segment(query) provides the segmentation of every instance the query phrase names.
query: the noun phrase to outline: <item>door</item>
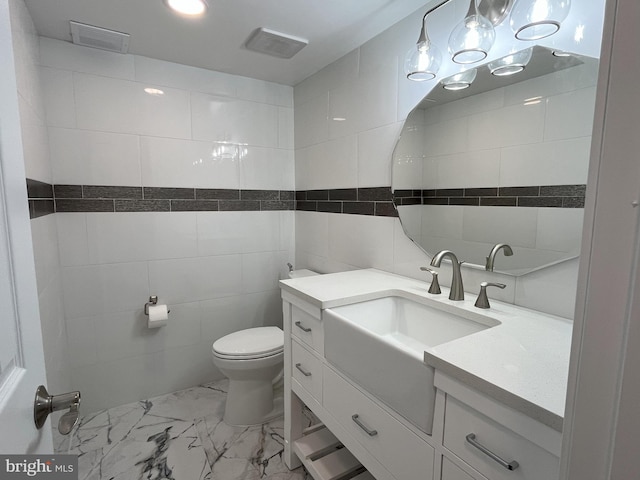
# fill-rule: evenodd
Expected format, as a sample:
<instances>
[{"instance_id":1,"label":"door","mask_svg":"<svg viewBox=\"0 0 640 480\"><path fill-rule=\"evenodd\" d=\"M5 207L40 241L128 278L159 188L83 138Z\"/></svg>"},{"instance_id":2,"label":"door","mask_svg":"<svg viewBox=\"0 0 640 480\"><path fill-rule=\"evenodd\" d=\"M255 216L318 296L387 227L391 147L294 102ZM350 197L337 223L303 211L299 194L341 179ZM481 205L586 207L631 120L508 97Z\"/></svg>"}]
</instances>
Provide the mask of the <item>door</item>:
<instances>
[{"instance_id":1,"label":"door","mask_svg":"<svg viewBox=\"0 0 640 480\"><path fill-rule=\"evenodd\" d=\"M4 70L0 78L0 454L52 453L52 441L49 421L40 431L36 429L33 417L34 399L37 386L46 384L38 301L26 191L25 173L12 42L8 1L0 0L0 64Z\"/></svg>"}]
</instances>

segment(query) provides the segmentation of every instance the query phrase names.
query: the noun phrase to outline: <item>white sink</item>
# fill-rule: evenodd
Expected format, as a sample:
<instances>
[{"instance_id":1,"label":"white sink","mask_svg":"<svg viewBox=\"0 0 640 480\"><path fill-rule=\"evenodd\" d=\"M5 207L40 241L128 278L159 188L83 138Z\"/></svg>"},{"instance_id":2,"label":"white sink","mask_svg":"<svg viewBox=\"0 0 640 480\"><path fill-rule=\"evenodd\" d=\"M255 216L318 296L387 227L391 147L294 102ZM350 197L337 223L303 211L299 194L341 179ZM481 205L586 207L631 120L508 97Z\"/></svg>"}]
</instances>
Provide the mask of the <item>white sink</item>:
<instances>
[{"instance_id":1,"label":"white sink","mask_svg":"<svg viewBox=\"0 0 640 480\"><path fill-rule=\"evenodd\" d=\"M435 395L433 383L434 370L423 363L424 351L434 346L475 333L499 324L497 320L487 316L461 310L459 314L451 312L452 307L438 304L428 305L397 296L391 296L324 310L325 357L328 361L353 380L426 433L431 433Z\"/></svg>"}]
</instances>

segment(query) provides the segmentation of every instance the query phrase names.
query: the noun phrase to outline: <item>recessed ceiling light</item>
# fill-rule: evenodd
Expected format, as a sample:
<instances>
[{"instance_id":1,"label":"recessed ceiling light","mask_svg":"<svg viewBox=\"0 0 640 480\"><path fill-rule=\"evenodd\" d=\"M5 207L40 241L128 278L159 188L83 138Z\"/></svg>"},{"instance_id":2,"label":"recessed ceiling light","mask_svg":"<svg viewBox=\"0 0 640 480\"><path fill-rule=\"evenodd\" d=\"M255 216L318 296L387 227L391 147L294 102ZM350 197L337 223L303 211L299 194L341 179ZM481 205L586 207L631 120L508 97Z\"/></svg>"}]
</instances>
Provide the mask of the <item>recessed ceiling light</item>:
<instances>
[{"instance_id":1,"label":"recessed ceiling light","mask_svg":"<svg viewBox=\"0 0 640 480\"><path fill-rule=\"evenodd\" d=\"M148 87L143 90L147 93L147 94L155 96L160 96L164 95L164 91L163 90L151 87Z\"/></svg>"},{"instance_id":2,"label":"recessed ceiling light","mask_svg":"<svg viewBox=\"0 0 640 480\"><path fill-rule=\"evenodd\" d=\"M185 15L194 16L203 14L206 10L208 6L206 0L165 0L166 4L173 10L177 12Z\"/></svg>"}]
</instances>

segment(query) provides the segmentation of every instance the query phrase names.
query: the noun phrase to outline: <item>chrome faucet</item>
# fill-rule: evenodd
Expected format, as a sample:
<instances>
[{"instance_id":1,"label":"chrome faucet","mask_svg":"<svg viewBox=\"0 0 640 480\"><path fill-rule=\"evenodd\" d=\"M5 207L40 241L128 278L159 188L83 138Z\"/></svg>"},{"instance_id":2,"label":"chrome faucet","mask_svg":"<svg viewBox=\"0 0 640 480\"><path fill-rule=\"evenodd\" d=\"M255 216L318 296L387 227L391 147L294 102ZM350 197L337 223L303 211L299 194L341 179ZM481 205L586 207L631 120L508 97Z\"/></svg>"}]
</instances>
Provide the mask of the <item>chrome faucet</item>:
<instances>
[{"instance_id":1,"label":"chrome faucet","mask_svg":"<svg viewBox=\"0 0 640 480\"><path fill-rule=\"evenodd\" d=\"M431 266L436 267L440 267L442 259L448 256L451 260L453 271L452 282L449 297L450 300L459 301L464 299L464 290L460 266L463 262L458 261L456 256L451 250L442 250L434 256L431 262Z\"/></svg>"},{"instance_id":2,"label":"chrome faucet","mask_svg":"<svg viewBox=\"0 0 640 480\"><path fill-rule=\"evenodd\" d=\"M485 267L486 271L494 271L495 258L500 249L504 249L504 256L512 256L513 252L512 248L508 244L500 243L495 245L491 250L489 256L486 257L486 263Z\"/></svg>"}]
</instances>

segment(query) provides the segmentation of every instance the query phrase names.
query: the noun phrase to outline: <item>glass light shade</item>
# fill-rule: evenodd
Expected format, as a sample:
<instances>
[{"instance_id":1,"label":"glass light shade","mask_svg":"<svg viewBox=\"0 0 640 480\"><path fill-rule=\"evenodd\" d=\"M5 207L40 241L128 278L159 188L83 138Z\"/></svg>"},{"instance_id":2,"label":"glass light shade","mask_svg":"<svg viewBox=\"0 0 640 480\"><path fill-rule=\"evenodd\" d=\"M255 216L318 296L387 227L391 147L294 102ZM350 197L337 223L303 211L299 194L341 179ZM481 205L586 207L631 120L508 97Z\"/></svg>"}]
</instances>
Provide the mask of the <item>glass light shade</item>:
<instances>
[{"instance_id":1,"label":"glass light shade","mask_svg":"<svg viewBox=\"0 0 640 480\"><path fill-rule=\"evenodd\" d=\"M532 55L532 48L527 49L514 53L494 61L488 63L488 67L491 73L496 76L506 76L518 73L524 70L531 59Z\"/></svg>"},{"instance_id":2,"label":"glass light shade","mask_svg":"<svg viewBox=\"0 0 640 480\"><path fill-rule=\"evenodd\" d=\"M493 45L495 40L495 31L491 22L477 12L474 5L474 12L467 16L463 21L456 25L449 37L449 52L452 56L453 61L460 64L468 64L475 63L482 60L487 57L489 51Z\"/></svg>"},{"instance_id":3,"label":"glass light shade","mask_svg":"<svg viewBox=\"0 0 640 480\"><path fill-rule=\"evenodd\" d=\"M441 65L442 55L437 47L427 41L421 42L409 50L406 56L404 67L407 78L414 81L422 81L434 79Z\"/></svg>"},{"instance_id":4,"label":"glass light shade","mask_svg":"<svg viewBox=\"0 0 640 480\"><path fill-rule=\"evenodd\" d=\"M511 12L510 25L516 36L519 40L536 40L550 36L557 32L560 28L561 24L568 16L570 9L570 0L517 0Z\"/></svg>"},{"instance_id":5,"label":"glass light shade","mask_svg":"<svg viewBox=\"0 0 640 480\"><path fill-rule=\"evenodd\" d=\"M448 90L455 91L465 89L471 85L475 79L477 74L477 69L473 69L465 71L446 78L441 81L443 88Z\"/></svg>"}]
</instances>

